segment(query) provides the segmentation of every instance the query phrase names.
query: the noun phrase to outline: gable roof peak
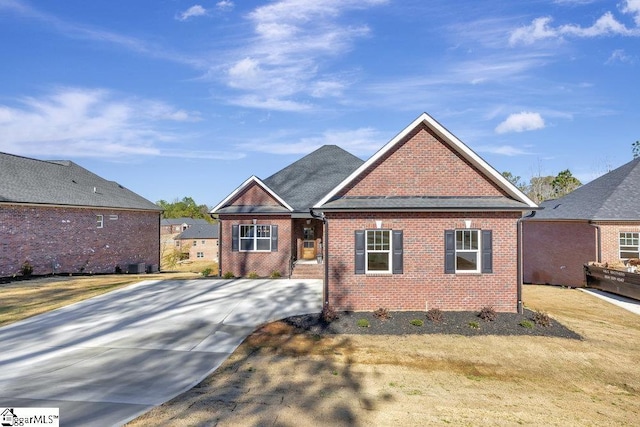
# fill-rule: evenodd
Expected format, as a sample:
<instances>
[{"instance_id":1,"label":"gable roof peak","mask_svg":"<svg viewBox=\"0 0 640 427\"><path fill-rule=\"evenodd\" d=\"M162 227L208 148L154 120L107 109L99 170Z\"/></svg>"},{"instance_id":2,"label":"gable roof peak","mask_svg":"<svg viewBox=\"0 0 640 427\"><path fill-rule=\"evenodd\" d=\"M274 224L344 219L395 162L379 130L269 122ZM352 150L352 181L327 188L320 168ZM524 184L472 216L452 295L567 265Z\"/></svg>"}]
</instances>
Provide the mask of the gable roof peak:
<instances>
[{"instance_id":1,"label":"gable roof peak","mask_svg":"<svg viewBox=\"0 0 640 427\"><path fill-rule=\"evenodd\" d=\"M426 126L435 133L447 144L463 158L472 164L482 172L493 182L510 196L514 199L523 203L527 206L533 209L538 208L536 204L514 185L510 182L441 124L426 112L425 111L393 138L357 169L317 203L314 207L320 208L334 197L342 190L381 158L401 143L404 138L420 126Z\"/></svg>"}]
</instances>

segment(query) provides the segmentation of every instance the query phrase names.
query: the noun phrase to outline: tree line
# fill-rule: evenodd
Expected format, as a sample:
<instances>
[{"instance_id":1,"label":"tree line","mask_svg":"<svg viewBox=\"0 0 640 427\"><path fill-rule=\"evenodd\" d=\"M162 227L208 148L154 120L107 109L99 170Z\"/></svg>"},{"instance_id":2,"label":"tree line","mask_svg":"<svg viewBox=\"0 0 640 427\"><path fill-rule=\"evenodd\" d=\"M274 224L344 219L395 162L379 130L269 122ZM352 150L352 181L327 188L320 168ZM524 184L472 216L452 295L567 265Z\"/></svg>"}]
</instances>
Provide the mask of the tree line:
<instances>
[{"instance_id":1,"label":"tree line","mask_svg":"<svg viewBox=\"0 0 640 427\"><path fill-rule=\"evenodd\" d=\"M180 200L177 199L172 202L168 202L164 200L157 201L156 204L164 210L163 214L163 218L183 218L204 219L212 223L216 223L209 214L210 208L204 204L199 205L190 197L184 197Z\"/></svg>"},{"instance_id":2,"label":"tree line","mask_svg":"<svg viewBox=\"0 0 640 427\"><path fill-rule=\"evenodd\" d=\"M577 178L573 176L569 169L560 172L555 176L535 176L530 179L528 183L522 180L520 176L516 176L507 171L502 172L502 176L509 181L524 193L532 200L537 203L547 200L559 198L569 193L583 184Z\"/></svg>"}]
</instances>

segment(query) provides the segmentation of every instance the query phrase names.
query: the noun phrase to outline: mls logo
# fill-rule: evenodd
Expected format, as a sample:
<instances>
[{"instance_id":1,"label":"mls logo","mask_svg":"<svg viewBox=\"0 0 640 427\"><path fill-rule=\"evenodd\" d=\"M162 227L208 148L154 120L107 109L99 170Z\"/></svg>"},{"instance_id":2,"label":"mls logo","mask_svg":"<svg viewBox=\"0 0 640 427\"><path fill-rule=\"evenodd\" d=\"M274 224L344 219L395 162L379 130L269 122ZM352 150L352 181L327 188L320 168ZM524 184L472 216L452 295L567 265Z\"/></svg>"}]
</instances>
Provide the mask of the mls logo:
<instances>
[{"instance_id":1,"label":"mls logo","mask_svg":"<svg viewBox=\"0 0 640 427\"><path fill-rule=\"evenodd\" d=\"M8 408L6 409L0 413L0 425L8 427L14 425L14 419L16 416L14 413L12 408Z\"/></svg>"}]
</instances>

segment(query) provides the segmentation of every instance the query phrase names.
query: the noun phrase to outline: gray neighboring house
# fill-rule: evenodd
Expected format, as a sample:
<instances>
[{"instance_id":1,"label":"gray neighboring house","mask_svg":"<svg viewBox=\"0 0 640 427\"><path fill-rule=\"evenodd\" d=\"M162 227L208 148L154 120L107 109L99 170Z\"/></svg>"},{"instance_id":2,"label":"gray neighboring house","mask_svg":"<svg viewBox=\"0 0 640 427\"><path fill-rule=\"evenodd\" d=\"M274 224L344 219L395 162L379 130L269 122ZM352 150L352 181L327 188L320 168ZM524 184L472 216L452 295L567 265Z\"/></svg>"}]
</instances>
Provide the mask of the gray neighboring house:
<instances>
[{"instance_id":1,"label":"gray neighboring house","mask_svg":"<svg viewBox=\"0 0 640 427\"><path fill-rule=\"evenodd\" d=\"M218 261L218 241L219 233L218 226L210 223L201 224L199 223L191 226L175 237L176 246L180 249L183 254L187 254L189 260L206 261Z\"/></svg>"},{"instance_id":2,"label":"gray neighboring house","mask_svg":"<svg viewBox=\"0 0 640 427\"><path fill-rule=\"evenodd\" d=\"M604 262L616 262L640 257L640 159L635 159L580 187L562 198L547 201L540 204L544 209L536 212L529 216L522 222L523 238L523 279L524 283L563 285L577 287L584 286L585 282L583 270L583 265L591 261Z\"/></svg>"},{"instance_id":3,"label":"gray neighboring house","mask_svg":"<svg viewBox=\"0 0 640 427\"><path fill-rule=\"evenodd\" d=\"M113 273L117 268L126 272L129 265L135 265L135 269L156 269L159 264L159 237L161 208L148 200L115 182L107 180L70 161L44 161L0 152L0 277L19 275L25 262L33 266L33 274L74 273Z\"/></svg>"}]
</instances>

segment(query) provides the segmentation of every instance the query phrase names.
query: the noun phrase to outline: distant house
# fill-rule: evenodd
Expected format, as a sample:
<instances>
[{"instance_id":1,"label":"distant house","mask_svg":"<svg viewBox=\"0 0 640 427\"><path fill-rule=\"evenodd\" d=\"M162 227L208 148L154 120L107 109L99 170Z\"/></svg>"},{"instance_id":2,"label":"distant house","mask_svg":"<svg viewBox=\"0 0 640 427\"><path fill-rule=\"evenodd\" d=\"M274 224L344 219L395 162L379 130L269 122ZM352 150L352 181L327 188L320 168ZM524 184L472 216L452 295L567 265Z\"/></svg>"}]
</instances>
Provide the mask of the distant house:
<instances>
[{"instance_id":1,"label":"distant house","mask_svg":"<svg viewBox=\"0 0 640 427\"><path fill-rule=\"evenodd\" d=\"M115 182L106 180L70 161L43 161L0 152L0 278L19 274L23 263L28 262L33 268L33 274L72 273L113 273L117 267L123 271L131 264L154 267L159 265L159 233L161 208Z\"/></svg>"},{"instance_id":2,"label":"distant house","mask_svg":"<svg viewBox=\"0 0 640 427\"><path fill-rule=\"evenodd\" d=\"M211 210L221 221L221 271L243 276L252 271L265 277L273 271L295 276L296 269L317 261L324 270L324 303L338 310L372 310L382 307L398 310L423 310L431 308L446 310L476 310L490 305L498 311L515 312L521 308L519 278L518 223L524 213L538 206L428 114L422 114L366 162L335 146L324 146L265 180L252 176Z\"/></svg>"},{"instance_id":3,"label":"distant house","mask_svg":"<svg viewBox=\"0 0 640 427\"><path fill-rule=\"evenodd\" d=\"M188 255L187 259L191 260L206 261L218 261L218 226L208 223L204 224L196 224L189 227L174 238L177 247L184 253Z\"/></svg>"},{"instance_id":4,"label":"distant house","mask_svg":"<svg viewBox=\"0 0 640 427\"><path fill-rule=\"evenodd\" d=\"M207 220L203 219L197 219L186 217L179 218L163 218L161 221L161 235L176 235L184 231L190 227L194 225L203 225L210 224Z\"/></svg>"},{"instance_id":5,"label":"distant house","mask_svg":"<svg viewBox=\"0 0 640 427\"><path fill-rule=\"evenodd\" d=\"M635 159L608 173L580 187L562 198L547 201L540 204L544 209L535 212L523 220L523 279L526 283L564 285L578 287L584 286L583 265L591 261L604 262L613 262L635 258L640 258L640 159Z\"/></svg>"}]
</instances>

